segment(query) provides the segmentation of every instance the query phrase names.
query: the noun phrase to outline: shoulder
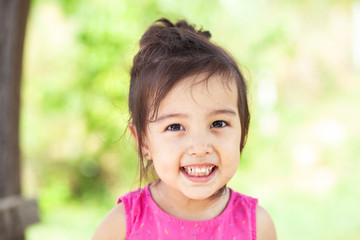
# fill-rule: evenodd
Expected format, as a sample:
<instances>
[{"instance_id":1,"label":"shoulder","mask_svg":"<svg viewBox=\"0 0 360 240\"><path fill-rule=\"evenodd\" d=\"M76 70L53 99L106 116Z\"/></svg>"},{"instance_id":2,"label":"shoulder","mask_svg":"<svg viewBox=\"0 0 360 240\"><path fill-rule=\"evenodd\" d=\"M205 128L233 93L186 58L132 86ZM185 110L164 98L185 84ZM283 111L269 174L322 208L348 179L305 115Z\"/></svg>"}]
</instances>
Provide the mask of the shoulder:
<instances>
[{"instance_id":1,"label":"shoulder","mask_svg":"<svg viewBox=\"0 0 360 240\"><path fill-rule=\"evenodd\" d=\"M125 213L124 206L122 202L121 202L115 206L102 221L96 230L92 239L93 240L106 240L125 239L126 235L126 218Z\"/></svg>"},{"instance_id":2,"label":"shoulder","mask_svg":"<svg viewBox=\"0 0 360 240\"><path fill-rule=\"evenodd\" d=\"M275 227L271 217L267 211L262 207L259 205L257 205L256 211L256 215L257 235L257 239L260 240L275 240L277 239Z\"/></svg>"}]
</instances>

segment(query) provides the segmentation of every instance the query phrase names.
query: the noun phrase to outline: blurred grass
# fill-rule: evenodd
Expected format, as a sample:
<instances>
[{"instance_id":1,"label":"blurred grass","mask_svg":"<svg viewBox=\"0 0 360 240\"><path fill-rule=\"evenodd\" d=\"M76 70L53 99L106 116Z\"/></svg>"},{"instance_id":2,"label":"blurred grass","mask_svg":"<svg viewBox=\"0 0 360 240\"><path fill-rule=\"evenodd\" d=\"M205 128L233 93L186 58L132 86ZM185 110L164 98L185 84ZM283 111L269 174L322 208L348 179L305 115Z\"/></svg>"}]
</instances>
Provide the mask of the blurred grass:
<instances>
[{"instance_id":1,"label":"blurred grass","mask_svg":"<svg viewBox=\"0 0 360 240\"><path fill-rule=\"evenodd\" d=\"M259 198L260 202L271 214L275 222L280 239L357 239L360 234L359 199L360 165L358 161L360 136L360 114L358 107L360 86L359 71L352 60L355 51L352 46L354 1L302 1L260 0L182 1L144 0L126 1L108 0L104 1L34 0L31 6L25 47L21 118L21 144L23 156L23 188L25 196L38 198L41 212L41 222L27 229L27 239L89 239L99 222L112 207L118 196L136 187L136 155L133 142L125 131L128 118L127 107L128 73L140 36L153 21L161 17L168 17L173 20L184 18L212 32L213 40L231 51L237 58L248 80L252 119L250 132L238 173L230 182L230 186L239 191Z\"/></svg>"},{"instance_id":2,"label":"blurred grass","mask_svg":"<svg viewBox=\"0 0 360 240\"><path fill-rule=\"evenodd\" d=\"M88 206L86 209L86 206L71 206L67 205L58 209L47 216L43 216L42 220L42 224L39 224L32 227L26 232L27 239L46 240L50 238L55 240L76 239L91 239L91 237L98 221L102 216L99 212L99 210L93 206Z\"/></svg>"}]
</instances>

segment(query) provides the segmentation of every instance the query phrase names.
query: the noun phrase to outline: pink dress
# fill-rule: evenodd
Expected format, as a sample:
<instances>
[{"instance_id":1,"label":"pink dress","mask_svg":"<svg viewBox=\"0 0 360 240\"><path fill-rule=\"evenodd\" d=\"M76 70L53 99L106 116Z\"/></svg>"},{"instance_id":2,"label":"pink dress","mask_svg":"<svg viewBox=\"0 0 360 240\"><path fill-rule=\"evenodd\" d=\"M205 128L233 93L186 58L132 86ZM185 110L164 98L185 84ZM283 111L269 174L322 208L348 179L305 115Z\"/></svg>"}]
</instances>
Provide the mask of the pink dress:
<instances>
[{"instance_id":1,"label":"pink dress","mask_svg":"<svg viewBox=\"0 0 360 240\"><path fill-rule=\"evenodd\" d=\"M258 200L254 198L243 195L230 189L231 195L227 206L223 212L218 216L212 219L203 221L189 221L176 218L168 214L159 208L153 200L150 193L148 184L144 189L139 189L129 193L119 198L118 203L123 202L125 210L127 227L126 239L144 239L148 240L155 239L174 239L172 240L181 239L191 240L195 239L214 240L220 239L241 240L256 240L256 208Z\"/></svg>"}]
</instances>

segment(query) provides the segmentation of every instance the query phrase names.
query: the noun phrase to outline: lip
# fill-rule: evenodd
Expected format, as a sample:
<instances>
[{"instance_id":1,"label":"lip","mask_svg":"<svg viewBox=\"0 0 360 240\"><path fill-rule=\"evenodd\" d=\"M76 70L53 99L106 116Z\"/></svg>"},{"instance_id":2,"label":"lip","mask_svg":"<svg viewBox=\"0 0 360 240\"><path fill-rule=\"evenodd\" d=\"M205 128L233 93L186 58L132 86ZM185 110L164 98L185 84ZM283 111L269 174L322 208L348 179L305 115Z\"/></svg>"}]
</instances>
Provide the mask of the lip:
<instances>
[{"instance_id":1,"label":"lip","mask_svg":"<svg viewBox=\"0 0 360 240\"><path fill-rule=\"evenodd\" d=\"M210 164L204 164L198 165L199 164L195 165L186 165L187 167L194 166L212 166L216 167L214 169L209 175L205 176L191 176L187 174L183 168L184 167L180 167L180 171L185 178L193 182L206 182L212 179L215 175L218 170L218 167L216 165Z\"/></svg>"}]
</instances>

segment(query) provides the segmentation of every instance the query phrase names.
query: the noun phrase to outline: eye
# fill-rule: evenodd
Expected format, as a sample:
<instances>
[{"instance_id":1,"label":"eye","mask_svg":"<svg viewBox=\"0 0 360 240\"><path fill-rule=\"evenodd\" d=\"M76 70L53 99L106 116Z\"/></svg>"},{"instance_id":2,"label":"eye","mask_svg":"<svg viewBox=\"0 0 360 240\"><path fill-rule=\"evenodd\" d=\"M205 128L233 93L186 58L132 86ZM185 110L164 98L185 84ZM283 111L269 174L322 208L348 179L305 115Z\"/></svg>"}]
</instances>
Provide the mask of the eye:
<instances>
[{"instance_id":1,"label":"eye","mask_svg":"<svg viewBox=\"0 0 360 240\"><path fill-rule=\"evenodd\" d=\"M211 128L221 128L229 125L225 122L223 121L216 121L212 123L210 127Z\"/></svg>"},{"instance_id":2,"label":"eye","mask_svg":"<svg viewBox=\"0 0 360 240\"><path fill-rule=\"evenodd\" d=\"M166 129L166 130L173 131L177 131L184 130L184 127L179 124L171 124L173 125L169 125Z\"/></svg>"}]
</instances>

